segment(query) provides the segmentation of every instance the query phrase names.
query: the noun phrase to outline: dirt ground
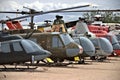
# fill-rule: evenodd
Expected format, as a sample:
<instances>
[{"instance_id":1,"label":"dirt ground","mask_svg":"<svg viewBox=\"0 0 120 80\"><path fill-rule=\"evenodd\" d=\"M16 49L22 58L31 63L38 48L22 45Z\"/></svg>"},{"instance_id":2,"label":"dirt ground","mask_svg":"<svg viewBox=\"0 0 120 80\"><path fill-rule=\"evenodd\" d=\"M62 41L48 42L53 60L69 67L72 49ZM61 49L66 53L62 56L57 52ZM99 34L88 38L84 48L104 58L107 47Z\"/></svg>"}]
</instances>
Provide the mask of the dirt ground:
<instances>
[{"instance_id":1,"label":"dirt ground","mask_svg":"<svg viewBox=\"0 0 120 80\"><path fill-rule=\"evenodd\" d=\"M64 67L41 67L39 66L36 70L16 71L1 71L0 74L0 80L120 80L120 57L110 58L112 57L108 58L111 60L107 60L104 62L85 62L88 64L75 64Z\"/></svg>"}]
</instances>

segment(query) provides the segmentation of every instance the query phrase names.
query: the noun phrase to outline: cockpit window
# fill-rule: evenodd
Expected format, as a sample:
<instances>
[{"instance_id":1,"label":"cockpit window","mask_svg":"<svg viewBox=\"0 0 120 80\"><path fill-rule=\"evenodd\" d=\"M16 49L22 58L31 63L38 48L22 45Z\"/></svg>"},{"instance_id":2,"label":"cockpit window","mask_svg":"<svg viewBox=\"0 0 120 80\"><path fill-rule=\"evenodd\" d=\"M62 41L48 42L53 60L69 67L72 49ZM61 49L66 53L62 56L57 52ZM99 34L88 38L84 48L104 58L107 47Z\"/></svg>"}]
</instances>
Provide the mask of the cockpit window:
<instances>
[{"instance_id":1,"label":"cockpit window","mask_svg":"<svg viewBox=\"0 0 120 80\"><path fill-rule=\"evenodd\" d=\"M62 39L65 45L67 45L71 42L75 42L74 41L70 36L69 34L61 34L60 36Z\"/></svg>"},{"instance_id":2,"label":"cockpit window","mask_svg":"<svg viewBox=\"0 0 120 80\"><path fill-rule=\"evenodd\" d=\"M15 42L14 41L13 46L14 51L23 51L23 50L19 42Z\"/></svg>"},{"instance_id":3,"label":"cockpit window","mask_svg":"<svg viewBox=\"0 0 120 80\"><path fill-rule=\"evenodd\" d=\"M77 38L73 40L75 41L75 42L79 44L80 44L80 40Z\"/></svg>"},{"instance_id":4,"label":"cockpit window","mask_svg":"<svg viewBox=\"0 0 120 80\"><path fill-rule=\"evenodd\" d=\"M10 48L10 44L8 43L1 43L1 52L6 53L10 53L11 52Z\"/></svg>"},{"instance_id":5,"label":"cockpit window","mask_svg":"<svg viewBox=\"0 0 120 80\"><path fill-rule=\"evenodd\" d=\"M117 37L115 36L107 36L106 38L110 41L111 41L112 44L117 43L118 43Z\"/></svg>"},{"instance_id":6,"label":"cockpit window","mask_svg":"<svg viewBox=\"0 0 120 80\"><path fill-rule=\"evenodd\" d=\"M97 39L93 39L91 40L95 47L99 47L98 43L98 39L96 38Z\"/></svg>"},{"instance_id":7,"label":"cockpit window","mask_svg":"<svg viewBox=\"0 0 120 80\"><path fill-rule=\"evenodd\" d=\"M40 51L42 48L43 50L43 48L36 44L32 41L28 40L22 40L21 43L23 46L26 52L29 53Z\"/></svg>"},{"instance_id":8,"label":"cockpit window","mask_svg":"<svg viewBox=\"0 0 120 80\"><path fill-rule=\"evenodd\" d=\"M59 37L57 36L53 36L52 41L52 46L53 48L58 47L63 47L63 45Z\"/></svg>"},{"instance_id":9,"label":"cockpit window","mask_svg":"<svg viewBox=\"0 0 120 80\"><path fill-rule=\"evenodd\" d=\"M0 43L0 53L1 51L1 41Z\"/></svg>"}]
</instances>

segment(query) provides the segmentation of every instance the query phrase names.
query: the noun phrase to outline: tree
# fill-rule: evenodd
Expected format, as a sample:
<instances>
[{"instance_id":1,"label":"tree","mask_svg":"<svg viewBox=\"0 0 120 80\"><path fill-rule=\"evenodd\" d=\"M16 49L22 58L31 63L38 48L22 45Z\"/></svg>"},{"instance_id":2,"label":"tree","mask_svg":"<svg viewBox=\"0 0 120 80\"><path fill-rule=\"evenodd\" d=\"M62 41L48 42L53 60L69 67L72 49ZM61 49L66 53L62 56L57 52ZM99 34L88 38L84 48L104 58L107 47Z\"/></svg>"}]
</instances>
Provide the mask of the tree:
<instances>
[{"instance_id":1,"label":"tree","mask_svg":"<svg viewBox=\"0 0 120 80\"><path fill-rule=\"evenodd\" d=\"M109 12L86 12L88 13L84 13L83 16L88 20L93 21L95 19L93 17L98 14L99 14L103 17L102 20L104 23L120 23L120 13L115 12L117 13Z\"/></svg>"}]
</instances>

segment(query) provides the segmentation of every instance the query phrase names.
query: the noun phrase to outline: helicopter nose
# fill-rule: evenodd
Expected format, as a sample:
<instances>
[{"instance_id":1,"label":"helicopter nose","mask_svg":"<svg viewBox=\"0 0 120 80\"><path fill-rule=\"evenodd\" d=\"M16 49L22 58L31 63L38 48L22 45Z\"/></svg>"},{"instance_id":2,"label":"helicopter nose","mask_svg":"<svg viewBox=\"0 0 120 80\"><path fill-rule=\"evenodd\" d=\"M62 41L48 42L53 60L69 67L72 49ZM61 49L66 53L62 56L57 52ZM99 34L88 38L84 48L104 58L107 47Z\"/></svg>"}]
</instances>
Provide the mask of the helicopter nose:
<instances>
[{"instance_id":1,"label":"helicopter nose","mask_svg":"<svg viewBox=\"0 0 120 80\"><path fill-rule=\"evenodd\" d=\"M112 44L114 50L115 49L120 49L120 44L118 43L114 43L116 44Z\"/></svg>"},{"instance_id":2,"label":"helicopter nose","mask_svg":"<svg viewBox=\"0 0 120 80\"><path fill-rule=\"evenodd\" d=\"M118 43L112 44L114 51L116 54L116 55L120 55L120 42Z\"/></svg>"},{"instance_id":3,"label":"helicopter nose","mask_svg":"<svg viewBox=\"0 0 120 80\"><path fill-rule=\"evenodd\" d=\"M46 50L45 49L46 56L49 57L53 54L52 53Z\"/></svg>"},{"instance_id":4,"label":"helicopter nose","mask_svg":"<svg viewBox=\"0 0 120 80\"><path fill-rule=\"evenodd\" d=\"M76 56L80 54L82 54L83 50L83 49L79 44L78 47L70 49L68 49L67 48L66 53L68 57L72 57Z\"/></svg>"},{"instance_id":5,"label":"helicopter nose","mask_svg":"<svg viewBox=\"0 0 120 80\"><path fill-rule=\"evenodd\" d=\"M39 53L41 54L35 55L34 56L34 61L39 61L46 58L51 56L51 52L50 52L46 50L43 51Z\"/></svg>"}]
</instances>

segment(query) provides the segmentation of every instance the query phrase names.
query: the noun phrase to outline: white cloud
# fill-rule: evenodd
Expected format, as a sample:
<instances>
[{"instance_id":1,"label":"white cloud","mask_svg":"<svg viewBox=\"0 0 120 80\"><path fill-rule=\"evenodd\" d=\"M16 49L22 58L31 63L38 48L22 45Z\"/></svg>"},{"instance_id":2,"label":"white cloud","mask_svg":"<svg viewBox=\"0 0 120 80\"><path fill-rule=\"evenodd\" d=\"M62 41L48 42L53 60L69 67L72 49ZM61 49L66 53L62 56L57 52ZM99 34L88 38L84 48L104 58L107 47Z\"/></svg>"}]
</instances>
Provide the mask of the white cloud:
<instances>
[{"instance_id":1,"label":"white cloud","mask_svg":"<svg viewBox=\"0 0 120 80\"><path fill-rule=\"evenodd\" d=\"M35 1L31 3L27 3L23 2L22 3L17 1L18 0L3 0L5 1L1 1L0 6L0 10L3 11L16 11L18 8L20 11L25 10L23 11L27 10L23 8L23 6L27 7L32 8L38 11L46 11L59 9L64 8L75 6L80 5L89 4L87 3L76 3L72 5L68 3L57 2L59 3L55 4L55 2L47 2L49 3L45 2L47 3L41 2L38 0ZM10 14L0 14L0 18L3 19L4 19L6 15L12 18L12 17L16 17L15 13L14 15ZM53 15L55 15L54 13Z\"/></svg>"},{"instance_id":2,"label":"white cloud","mask_svg":"<svg viewBox=\"0 0 120 80\"><path fill-rule=\"evenodd\" d=\"M21 7L23 6L14 1L8 0L4 0L6 1L2 1L0 4L0 10L3 10L8 11L6 10L10 11L19 9L23 8Z\"/></svg>"},{"instance_id":3,"label":"white cloud","mask_svg":"<svg viewBox=\"0 0 120 80\"><path fill-rule=\"evenodd\" d=\"M111 2L112 1L108 2L110 0L101 1L103 0L83 0L85 1L81 0L69 0L71 1L63 0L0 0L0 10L3 11L16 11L18 9L21 11L25 10L29 11L28 10L23 8L23 6L24 6L35 9L37 11L46 11L59 9L64 8L76 6L81 5L89 4L89 2L92 3L93 1L94 5L101 5L97 7L100 7L100 9L107 7L110 7L116 5L115 7L117 6L116 4L112 5L114 4L107 4L110 3L117 3L116 1L118 0ZM58 13L54 14L56 13L48 15L43 16L45 15L40 16L40 19L44 19L44 17L49 18L55 18L53 17L57 14L61 14L59 15L65 16L65 19L72 19L77 17L80 16L78 13L70 13L66 14L65 12L65 14L61 13ZM12 17L16 17L16 15L6 14L0 14L0 19L4 19L6 15ZM90 8L82 8L79 10L84 9L91 9L92 7ZM38 15L37 19L39 17ZM119 1L118 2L119 4Z\"/></svg>"},{"instance_id":4,"label":"white cloud","mask_svg":"<svg viewBox=\"0 0 120 80\"><path fill-rule=\"evenodd\" d=\"M53 2L49 3L42 3L38 1L36 1L32 3L26 3L23 5L37 10L47 11L55 9L64 8L71 6L68 4L63 3L65 4L61 3L54 4Z\"/></svg>"},{"instance_id":5,"label":"white cloud","mask_svg":"<svg viewBox=\"0 0 120 80\"><path fill-rule=\"evenodd\" d=\"M24 3L26 2L22 3L16 1L18 0L3 0L2 2L1 0L0 6L0 10L13 10L20 9L20 11L23 7L24 6L38 10L48 11L49 10L57 9L70 7L75 6L88 4L90 3L85 3L81 2L83 3L80 2L72 4L72 5L68 3L57 2L57 4L54 2L47 2L49 3L45 2L47 3L41 2L38 0L33 1L35 2L29 3Z\"/></svg>"}]
</instances>

